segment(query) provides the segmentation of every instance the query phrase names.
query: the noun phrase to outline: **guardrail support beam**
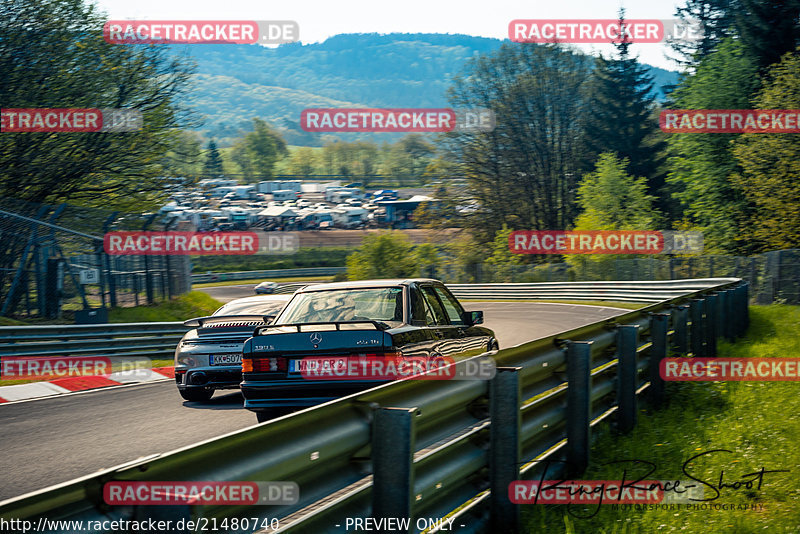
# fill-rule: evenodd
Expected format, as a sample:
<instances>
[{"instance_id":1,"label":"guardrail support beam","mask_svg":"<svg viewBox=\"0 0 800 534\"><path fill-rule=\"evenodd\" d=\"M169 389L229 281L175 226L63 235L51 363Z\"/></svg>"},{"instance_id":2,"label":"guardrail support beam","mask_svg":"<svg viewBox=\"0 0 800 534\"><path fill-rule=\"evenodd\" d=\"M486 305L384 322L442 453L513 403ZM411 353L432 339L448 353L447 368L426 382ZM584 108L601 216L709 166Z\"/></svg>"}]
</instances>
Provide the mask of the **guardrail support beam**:
<instances>
[{"instance_id":1,"label":"guardrail support beam","mask_svg":"<svg viewBox=\"0 0 800 534\"><path fill-rule=\"evenodd\" d=\"M622 433L629 433L636 426L638 408L636 395L637 383L637 358L638 336L638 325L620 325L617 329L617 356L618 360L617 373L617 401L618 405L617 418L618 430Z\"/></svg>"},{"instance_id":2,"label":"guardrail support beam","mask_svg":"<svg viewBox=\"0 0 800 534\"><path fill-rule=\"evenodd\" d=\"M691 321L690 332L691 353L696 357L702 357L706 356L705 349L705 330L703 318L703 299L691 299L689 311Z\"/></svg>"},{"instance_id":3,"label":"guardrail support beam","mask_svg":"<svg viewBox=\"0 0 800 534\"><path fill-rule=\"evenodd\" d=\"M672 320L674 332L671 341L670 347L673 352L684 355L688 354L689 349L688 324L688 306L684 305L679 305L672 309Z\"/></svg>"},{"instance_id":4,"label":"guardrail support beam","mask_svg":"<svg viewBox=\"0 0 800 534\"><path fill-rule=\"evenodd\" d=\"M716 357L717 355L716 345L717 331L717 296L713 293L706 296L704 304L704 309L706 318L705 321L706 337L705 335L706 346L705 357Z\"/></svg>"},{"instance_id":5,"label":"guardrail support beam","mask_svg":"<svg viewBox=\"0 0 800 534\"><path fill-rule=\"evenodd\" d=\"M583 473L588 466L589 460L591 409L590 389L591 385L591 349L592 341L570 341L567 350L567 375L568 379L567 400L567 435L566 456L568 477L577 476Z\"/></svg>"},{"instance_id":6,"label":"guardrail support beam","mask_svg":"<svg viewBox=\"0 0 800 534\"><path fill-rule=\"evenodd\" d=\"M509 500L508 494L511 483L519 478L520 460L520 424L521 426L519 367L500 367L489 385L491 426L490 433L489 467L490 481L490 513L491 531L496 532L518 532L520 527L520 507Z\"/></svg>"},{"instance_id":7,"label":"guardrail support beam","mask_svg":"<svg viewBox=\"0 0 800 534\"><path fill-rule=\"evenodd\" d=\"M725 309L726 319L724 327L724 335L727 341L731 342L735 342L737 324L736 309L736 293L735 289L728 289L724 291L725 297Z\"/></svg>"},{"instance_id":8,"label":"guardrail support beam","mask_svg":"<svg viewBox=\"0 0 800 534\"><path fill-rule=\"evenodd\" d=\"M650 384L648 396L651 404L656 407L660 407L663 402L664 396L664 381L661 377L660 372L660 368L661 360L667 357L667 349L669 314L656 313L651 316L651 321L650 328L652 345L650 349L649 372L649 378ZM685 333L685 312L684 315L684 324L683 328Z\"/></svg>"},{"instance_id":9,"label":"guardrail support beam","mask_svg":"<svg viewBox=\"0 0 800 534\"><path fill-rule=\"evenodd\" d=\"M415 446L414 418L417 408L379 408L374 412L372 444L373 478L372 501L372 516L376 518L410 518L413 499L413 454Z\"/></svg>"}]
</instances>

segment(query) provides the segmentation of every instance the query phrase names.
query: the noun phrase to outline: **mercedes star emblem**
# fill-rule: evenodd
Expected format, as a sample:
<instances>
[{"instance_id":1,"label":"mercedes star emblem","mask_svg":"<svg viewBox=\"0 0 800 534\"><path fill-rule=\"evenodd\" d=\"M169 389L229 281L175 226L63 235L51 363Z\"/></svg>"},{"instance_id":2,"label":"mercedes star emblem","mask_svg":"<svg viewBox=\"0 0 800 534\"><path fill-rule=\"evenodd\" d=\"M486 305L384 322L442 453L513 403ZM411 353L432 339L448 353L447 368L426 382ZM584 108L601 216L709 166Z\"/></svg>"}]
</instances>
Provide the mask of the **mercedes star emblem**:
<instances>
[{"instance_id":1,"label":"mercedes star emblem","mask_svg":"<svg viewBox=\"0 0 800 534\"><path fill-rule=\"evenodd\" d=\"M321 334L315 332L310 335L310 339L311 343L315 344L319 344L322 340L322 338Z\"/></svg>"}]
</instances>

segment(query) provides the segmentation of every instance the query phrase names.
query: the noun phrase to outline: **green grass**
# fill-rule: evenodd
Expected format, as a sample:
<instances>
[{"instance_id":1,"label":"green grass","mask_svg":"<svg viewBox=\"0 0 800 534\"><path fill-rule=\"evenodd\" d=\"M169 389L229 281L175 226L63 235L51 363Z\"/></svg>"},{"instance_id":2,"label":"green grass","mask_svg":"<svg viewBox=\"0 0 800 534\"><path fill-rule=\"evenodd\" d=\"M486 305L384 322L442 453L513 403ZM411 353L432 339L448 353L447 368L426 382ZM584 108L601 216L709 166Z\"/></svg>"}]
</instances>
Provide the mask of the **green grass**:
<instances>
[{"instance_id":1,"label":"green grass","mask_svg":"<svg viewBox=\"0 0 800 534\"><path fill-rule=\"evenodd\" d=\"M0 317L0 326L14 326L25 325L28 324L22 321L21 321L6 317Z\"/></svg>"},{"instance_id":2,"label":"green grass","mask_svg":"<svg viewBox=\"0 0 800 534\"><path fill-rule=\"evenodd\" d=\"M718 481L720 472L724 470L725 481L730 484L743 475L759 471L763 465L767 470L788 469L790 473L765 474L762 489L743 490L721 489L721 497L712 503L739 504L763 503L762 511L726 510L613 510L605 504L592 519L578 519L569 515L564 506L523 506L524 532L635 534L659 532L748 534L755 533L800 533L800 485L797 481L800 474L800 385L796 382L668 382L666 390L668 405L660 411L640 410L638 426L626 437L615 435L604 424L593 447L589 470L579 478L586 480L603 479L620 480L620 466L602 466L609 461L634 458L657 463L657 471L649 478L663 480L689 480L682 472L683 463L696 454L714 449L726 449L734 452L711 455L693 463L690 471L704 481ZM719 357L797 357L800 352L800 307L781 305L751 307L751 325L746 337L733 344L722 342L717 346ZM706 486L706 498L715 492Z\"/></svg>"},{"instance_id":3,"label":"green grass","mask_svg":"<svg viewBox=\"0 0 800 534\"><path fill-rule=\"evenodd\" d=\"M283 282L299 282L312 281L316 282L329 281L333 278L330 276L306 276L302 277L265 278L221 281L192 284L193 289L201 288L227 286L242 285L255 285L264 281Z\"/></svg>"},{"instance_id":4,"label":"green grass","mask_svg":"<svg viewBox=\"0 0 800 534\"><path fill-rule=\"evenodd\" d=\"M204 293L196 290L165 302L161 302L153 305L140 306L125 308L114 308L109 311L109 323L147 322L183 321L193 317L209 315L223 304Z\"/></svg>"}]
</instances>

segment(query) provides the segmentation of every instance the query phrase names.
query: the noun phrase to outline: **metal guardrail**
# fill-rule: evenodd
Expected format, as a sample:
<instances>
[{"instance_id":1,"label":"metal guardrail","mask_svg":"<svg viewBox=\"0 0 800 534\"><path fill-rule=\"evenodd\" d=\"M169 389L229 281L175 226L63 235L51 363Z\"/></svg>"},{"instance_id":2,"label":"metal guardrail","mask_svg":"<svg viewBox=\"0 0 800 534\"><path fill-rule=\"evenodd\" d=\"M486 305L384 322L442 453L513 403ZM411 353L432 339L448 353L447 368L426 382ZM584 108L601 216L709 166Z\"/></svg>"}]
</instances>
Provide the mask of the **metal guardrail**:
<instances>
[{"instance_id":1,"label":"metal guardrail","mask_svg":"<svg viewBox=\"0 0 800 534\"><path fill-rule=\"evenodd\" d=\"M220 281L234 280L257 279L262 278L266 280L277 277L329 276L333 276L339 273L346 271L346 267L322 267L268 270L244 271L223 273L191 274L191 283L202 283Z\"/></svg>"},{"instance_id":2,"label":"metal guardrail","mask_svg":"<svg viewBox=\"0 0 800 534\"><path fill-rule=\"evenodd\" d=\"M0 358L10 356L61 356L74 355L108 357L124 357L145 356L151 358L170 358L174 355L175 347L188 328L181 322L161 322L159 323L131 323L79 325L27 326L8 326L0 327Z\"/></svg>"},{"instance_id":3,"label":"metal guardrail","mask_svg":"<svg viewBox=\"0 0 800 534\"><path fill-rule=\"evenodd\" d=\"M166 518L165 507L109 506L103 503L102 484L111 481L291 480L301 487L298 504L266 507L183 506L169 508L169 519L242 517L281 518L281 528L258 532L342 532L346 517L410 517L412 528L417 518L453 518L453 529L462 532L513 532L519 529L519 507L509 502L507 489L511 480L537 477L542 459L567 460L571 476L577 476L588 464L592 427L603 420L612 421L622 433L635 427L639 397L645 393L653 404L661 403L664 385L658 373L659 361L670 353L715 356L717 336L733 341L748 325L748 283L729 279L712 279L673 289L686 294L605 320L495 352L498 374L490 381L407 380L391 383L178 450L142 459L0 503L0 518L101 519Z\"/></svg>"}]
</instances>

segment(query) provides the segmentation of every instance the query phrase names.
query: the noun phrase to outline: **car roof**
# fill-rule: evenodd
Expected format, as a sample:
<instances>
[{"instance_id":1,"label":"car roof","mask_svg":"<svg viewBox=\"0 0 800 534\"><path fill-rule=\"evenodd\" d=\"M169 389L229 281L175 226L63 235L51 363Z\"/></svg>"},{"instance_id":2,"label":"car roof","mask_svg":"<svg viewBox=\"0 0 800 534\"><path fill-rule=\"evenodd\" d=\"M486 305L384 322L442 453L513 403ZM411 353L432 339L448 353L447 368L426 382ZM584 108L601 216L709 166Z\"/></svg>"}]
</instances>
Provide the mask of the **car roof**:
<instances>
[{"instance_id":1,"label":"car roof","mask_svg":"<svg viewBox=\"0 0 800 534\"><path fill-rule=\"evenodd\" d=\"M347 289L376 288L387 287L393 287L415 283L423 283L425 282L442 284L439 280L423 278L412 278L410 279L383 279L367 280L314 284L306 286L297 291L297 293Z\"/></svg>"},{"instance_id":2,"label":"car roof","mask_svg":"<svg viewBox=\"0 0 800 534\"><path fill-rule=\"evenodd\" d=\"M276 301L282 300L287 302L291 297L293 293L289 293L285 294L278 294L260 295L244 297L232 300L223 304L223 306L234 303L254 303Z\"/></svg>"}]
</instances>

